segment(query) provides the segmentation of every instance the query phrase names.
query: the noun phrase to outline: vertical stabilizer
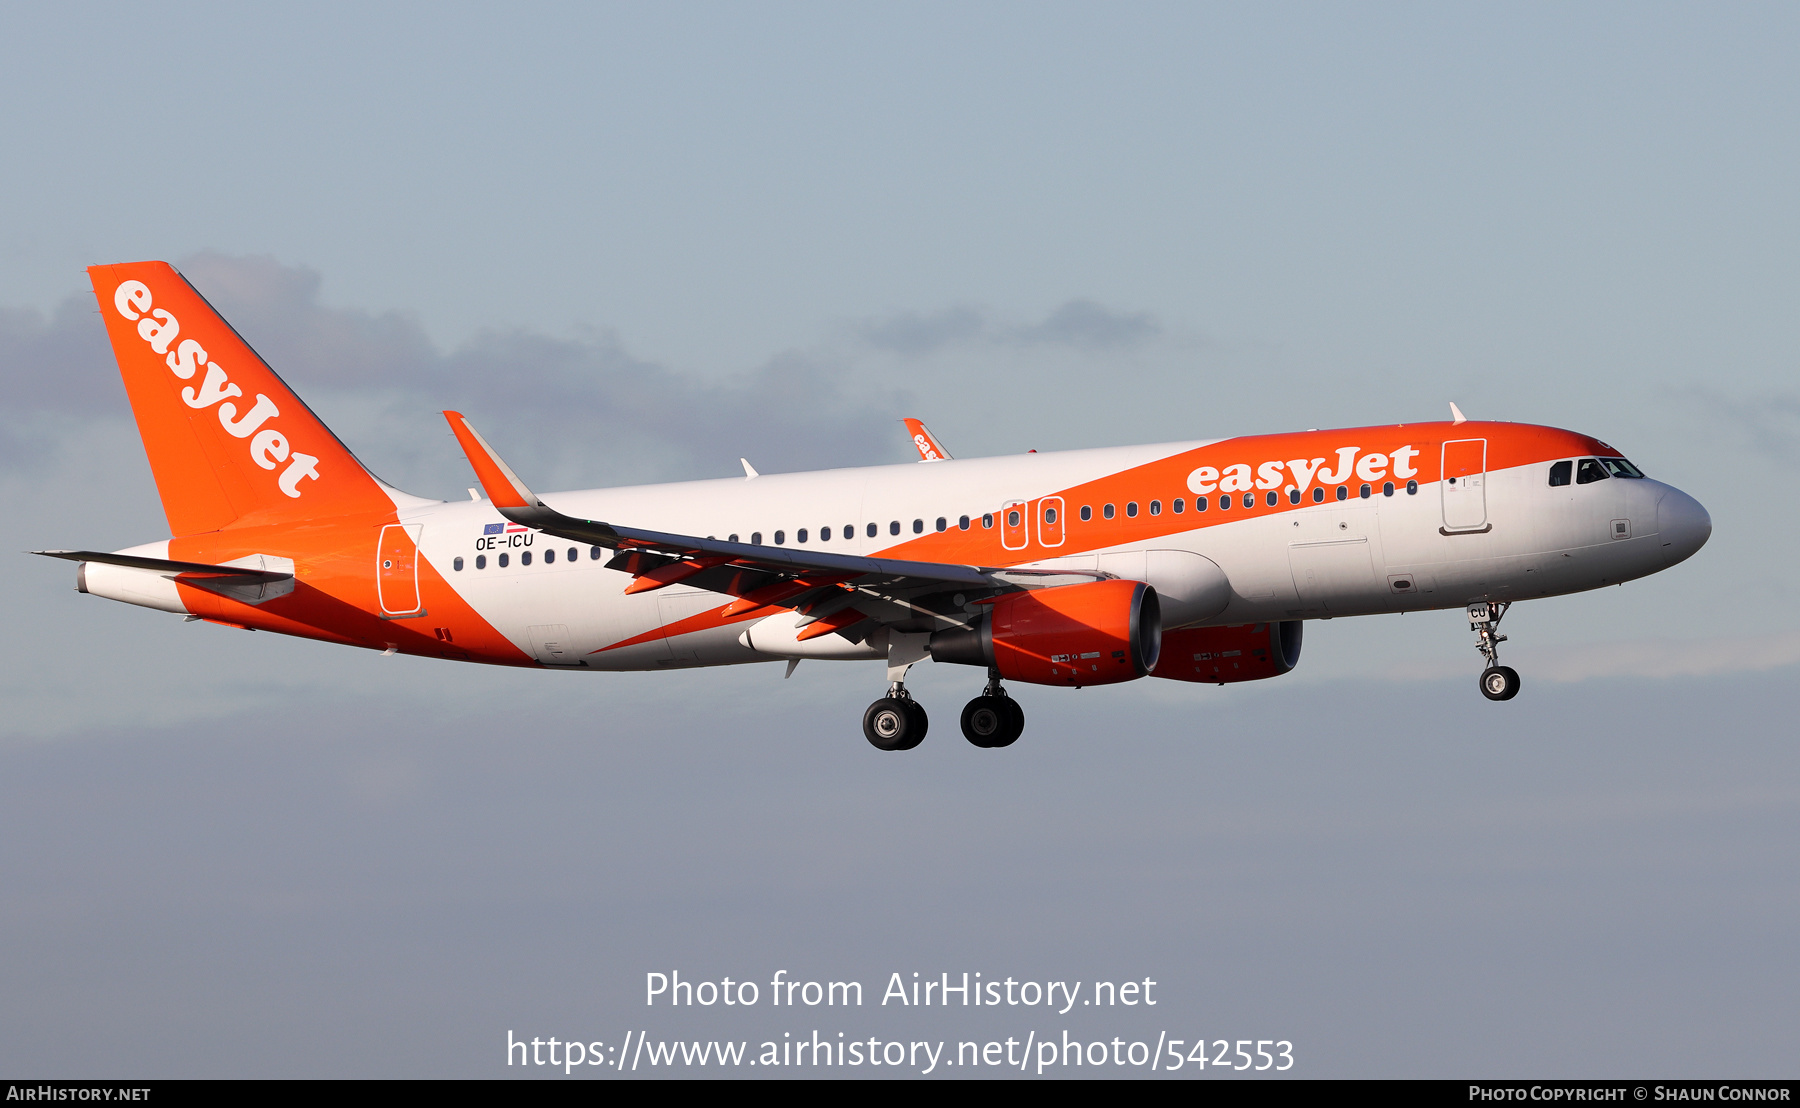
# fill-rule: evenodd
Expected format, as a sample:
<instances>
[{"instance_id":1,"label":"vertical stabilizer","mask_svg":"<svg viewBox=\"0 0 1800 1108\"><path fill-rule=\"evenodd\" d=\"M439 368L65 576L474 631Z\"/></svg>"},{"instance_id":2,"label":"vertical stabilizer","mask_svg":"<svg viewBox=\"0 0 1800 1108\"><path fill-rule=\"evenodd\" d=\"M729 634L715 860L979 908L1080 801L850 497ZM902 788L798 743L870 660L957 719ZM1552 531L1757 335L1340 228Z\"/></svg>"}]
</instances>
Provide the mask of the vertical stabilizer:
<instances>
[{"instance_id":1,"label":"vertical stabilizer","mask_svg":"<svg viewBox=\"0 0 1800 1108\"><path fill-rule=\"evenodd\" d=\"M208 532L231 525L393 510L394 502L375 478L172 266L161 261L89 267L89 273L173 536Z\"/></svg>"}]
</instances>

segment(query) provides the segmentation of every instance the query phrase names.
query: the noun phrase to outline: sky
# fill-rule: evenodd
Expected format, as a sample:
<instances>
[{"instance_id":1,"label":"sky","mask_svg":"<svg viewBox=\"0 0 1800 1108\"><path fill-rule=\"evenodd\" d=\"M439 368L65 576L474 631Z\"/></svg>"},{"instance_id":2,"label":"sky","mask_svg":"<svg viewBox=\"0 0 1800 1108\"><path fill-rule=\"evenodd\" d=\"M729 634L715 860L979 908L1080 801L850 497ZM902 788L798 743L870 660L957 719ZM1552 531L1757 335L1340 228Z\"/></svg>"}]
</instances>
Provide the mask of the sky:
<instances>
[{"instance_id":1,"label":"sky","mask_svg":"<svg viewBox=\"0 0 1800 1108\"><path fill-rule=\"evenodd\" d=\"M1004 753L971 749L953 725L973 673L923 666L910 681L935 723L911 754L875 753L856 729L880 666L823 663L639 676L493 672L244 633L74 594L68 565L20 555L0 585L14 631L0 650L0 1072L61 1076L505 1076L508 1030L618 1044L627 1033L755 1042L809 1033L978 1040L1054 1035L1292 1040L1298 1076L1791 1074L1800 760L1788 738L1800 650L1786 493L1800 470L1799 14L1786 5L525 5L159 6L104 4L1 9L0 500L19 548L121 548L167 534L84 267L153 257L173 261L381 477L415 494L459 498L473 478L437 412L462 409L539 489L636 483L906 460L900 416L922 417L958 457L1442 418L1453 400L1470 414L1591 432L1707 505L1715 535L1691 562L1624 587L1518 605L1505 624L1525 691L1504 705L1479 698L1472 636L1457 612L1308 623L1302 665L1279 680L1223 689L1148 682L1081 692L1020 688L1028 732ZM874 1002L891 972L1159 982L1155 1009L903 1011ZM647 1008L646 973L861 980L870 1002L852 1013Z\"/></svg>"}]
</instances>

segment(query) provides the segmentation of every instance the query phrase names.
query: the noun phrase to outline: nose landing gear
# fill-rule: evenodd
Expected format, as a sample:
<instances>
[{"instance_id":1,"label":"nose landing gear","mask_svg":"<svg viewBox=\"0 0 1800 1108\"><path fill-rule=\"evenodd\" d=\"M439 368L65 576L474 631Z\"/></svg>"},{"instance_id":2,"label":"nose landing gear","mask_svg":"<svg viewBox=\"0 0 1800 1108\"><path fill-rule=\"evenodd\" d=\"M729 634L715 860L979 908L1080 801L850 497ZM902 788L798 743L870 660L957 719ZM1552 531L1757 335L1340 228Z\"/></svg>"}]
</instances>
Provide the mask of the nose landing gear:
<instances>
[{"instance_id":1,"label":"nose landing gear","mask_svg":"<svg viewBox=\"0 0 1800 1108\"><path fill-rule=\"evenodd\" d=\"M968 702L961 715L961 728L968 741L979 748L1001 748L1011 745L1023 733L1024 715L1018 703L1006 694L997 671L990 670L989 682L982 695Z\"/></svg>"},{"instance_id":2,"label":"nose landing gear","mask_svg":"<svg viewBox=\"0 0 1800 1108\"><path fill-rule=\"evenodd\" d=\"M1509 700L1517 694L1521 684L1519 676L1511 667L1498 665L1497 644L1508 640L1506 636L1497 633L1499 623L1510 605L1509 601L1490 602L1484 601L1468 605L1467 613L1477 640L1477 648L1488 664L1479 678L1479 686L1484 696L1493 701Z\"/></svg>"},{"instance_id":3,"label":"nose landing gear","mask_svg":"<svg viewBox=\"0 0 1800 1108\"><path fill-rule=\"evenodd\" d=\"M903 681L895 681L890 688L888 696L873 702L865 713L863 727L865 738L879 750L908 750L918 746L926 735L929 720L925 709L914 700L907 691Z\"/></svg>"}]
</instances>

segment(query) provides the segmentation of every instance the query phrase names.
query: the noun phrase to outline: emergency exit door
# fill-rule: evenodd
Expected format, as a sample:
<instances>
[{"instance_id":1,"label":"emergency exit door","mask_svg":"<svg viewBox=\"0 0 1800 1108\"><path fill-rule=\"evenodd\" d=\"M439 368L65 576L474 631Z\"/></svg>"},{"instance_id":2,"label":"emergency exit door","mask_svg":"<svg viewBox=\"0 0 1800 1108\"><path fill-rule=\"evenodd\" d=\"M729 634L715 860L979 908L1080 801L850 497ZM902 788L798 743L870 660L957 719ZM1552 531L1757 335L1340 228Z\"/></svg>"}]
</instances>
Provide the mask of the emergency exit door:
<instances>
[{"instance_id":1,"label":"emergency exit door","mask_svg":"<svg viewBox=\"0 0 1800 1108\"><path fill-rule=\"evenodd\" d=\"M1485 496L1485 438L1444 442L1442 449L1441 477L1443 526L1446 531L1483 529L1487 523Z\"/></svg>"}]
</instances>

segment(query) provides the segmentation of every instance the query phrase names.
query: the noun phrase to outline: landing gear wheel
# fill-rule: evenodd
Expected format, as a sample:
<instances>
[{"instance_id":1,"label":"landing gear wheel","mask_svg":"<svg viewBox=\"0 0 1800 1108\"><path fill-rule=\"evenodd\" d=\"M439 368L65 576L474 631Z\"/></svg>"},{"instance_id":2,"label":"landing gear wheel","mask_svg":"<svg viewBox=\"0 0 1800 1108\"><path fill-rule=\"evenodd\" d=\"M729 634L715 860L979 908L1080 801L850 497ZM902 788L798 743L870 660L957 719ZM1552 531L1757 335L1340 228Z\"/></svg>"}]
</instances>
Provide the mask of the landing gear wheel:
<instances>
[{"instance_id":1,"label":"landing gear wheel","mask_svg":"<svg viewBox=\"0 0 1800 1108\"><path fill-rule=\"evenodd\" d=\"M994 745L995 740L1003 736L1008 722L1001 697L981 696L969 701L961 713L961 729L966 739L977 748L988 748Z\"/></svg>"},{"instance_id":2,"label":"landing gear wheel","mask_svg":"<svg viewBox=\"0 0 1800 1108\"><path fill-rule=\"evenodd\" d=\"M981 748L998 748L1011 745L1022 733L1024 721L1023 713L1015 700L1003 695L983 695L972 700L965 706L961 718L962 731L970 743Z\"/></svg>"},{"instance_id":3,"label":"landing gear wheel","mask_svg":"<svg viewBox=\"0 0 1800 1108\"><path fill-rule=\"evenodd\" d=\"M865 736L872 745L881 750L905 750L914 748L923 740L928 726L928 718L924 709L914 701L893 697L884 697L870 705L865 714L863 725Z\"/></svg>"},{"instance_id":4,"label":"landing gear wheel","mask_svg":"<svg viewBox=\"0 0 1800 1108\"><path fill-rule=\"evenodd\" d=\"M1007 697L1002 700L1003 707L1007 717L1006 727L998 739L990 743L991 747L1000 748L1010 746L1022 735L1025 719L1022 708L1015 699Z\"/></svg>"},{"instance_id":5,"label":"landing gear wheel","mask_svg":"<svg viewBox=\"0 0 1800 1108\"><path fill-rule=\"evenodd\" d=\"M1480 688L1485 697L1494 701L1502 701L1512 699L1518 692L1521 684L1519 676L1515 670L1506 666L1495 666L1484 671L1480 678Z\"/></svg>"},{"instance_id":6,"label":"landing gear wheel","mask_svg":"<svg viewBox=\"0 0 1800 1108\"><path fill-rule=\"evenodd\" d=\"M920 745L927 733L929 722L927 712L918 702L909 699L904 702L909 718L909 734L903 744L895 749L910 750Z\"/></svg>"}]
</instances>

